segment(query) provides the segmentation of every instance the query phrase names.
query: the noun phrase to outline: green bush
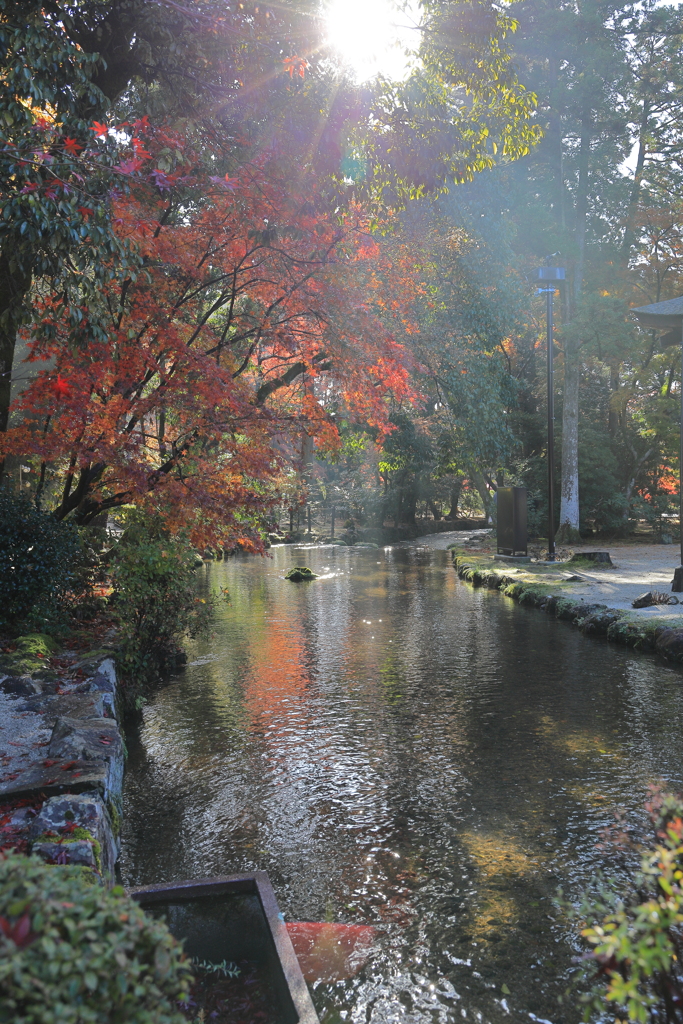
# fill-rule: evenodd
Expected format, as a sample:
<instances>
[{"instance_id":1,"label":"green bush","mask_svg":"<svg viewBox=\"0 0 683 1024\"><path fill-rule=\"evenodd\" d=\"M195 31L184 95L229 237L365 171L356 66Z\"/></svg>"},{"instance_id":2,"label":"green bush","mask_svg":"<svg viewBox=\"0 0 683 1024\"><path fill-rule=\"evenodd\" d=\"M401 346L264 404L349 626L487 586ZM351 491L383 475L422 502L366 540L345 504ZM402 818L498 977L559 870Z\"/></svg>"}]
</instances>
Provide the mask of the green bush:
<instances>
[{"instance_id":1,"label":"green bush","mask_svg":"<svg viewBox=\"0 0 683 1024\"><path fill-rule=\"evenodd\" d=\"M623 861L636 848L639 864L626 885L612 878L603 879L587 894L573 915L580 923L580 934L591 950L583 959L578 979L585 1008L584 1020L594 1019L595 1012L602 1016L607 1009L614 1020L638 1022L660 1021L669 1024L683 1020L683 800L671 794L656 793L648 808L654 828L653 841L645 846L635 847L630 841L625 845L621 830L617 847Z\"/></svg>"},{"instance_id":2,"label":"green bush","mask_svg":"<svg viewBox=\"0 0 683 1024\"><path fill-rule=\"evenodd\" d=\"M181 948L163 923L146 916L139 906L119 889L108 891L96 885L85 885L82 868L46 865L36 859L9 853L0 859L0 1021L16 1024L184 1024L185 1018L176 1004L187 999L191 976Z\"/></svg>"},{"instance_id":3,"label":"green bush","mask_svg":"<svg viewBox=\"0 0 683 1024\"><path fill-rule=\"evenodd\" d=\"M193 549L183 540L165 536L155 523L137 519L130 524L111 558L112 603L119 626L117 662L123 676L123 694L129 707L139 705L148 687L177 665L181 652L181 641L185 635L196 635L208 628L213 608L212 599L198 597L196 579L197 557Z\"/></svg>"},{"instance_id":4,"label":"green bush","mask_svg":"<svg viewBox=\"0 0 683 1024\"><path fill-rule=\"evenodd\" d=\"M71 526L57 521L28 498L3 488L0 492L0 625L13 627L16 623L28 620L33 625L44 627L46 621L53 617L58 606L77 582L81 544L77 530Z\"/></svg>"}]
</instances>

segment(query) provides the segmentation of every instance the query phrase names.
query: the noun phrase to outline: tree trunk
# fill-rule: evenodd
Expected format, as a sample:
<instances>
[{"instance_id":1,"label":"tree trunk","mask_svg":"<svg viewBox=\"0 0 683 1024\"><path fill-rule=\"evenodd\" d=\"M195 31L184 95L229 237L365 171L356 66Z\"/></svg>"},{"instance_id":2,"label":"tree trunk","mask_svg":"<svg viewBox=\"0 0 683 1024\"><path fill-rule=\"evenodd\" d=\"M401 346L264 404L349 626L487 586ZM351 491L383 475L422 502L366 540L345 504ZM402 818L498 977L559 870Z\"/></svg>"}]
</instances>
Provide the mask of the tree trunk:
<instances>
[{"instance_id":1,"label":"tree trunk","mask_svg":"<svg viewBox=\"0 0 683 1024\"><path fill-rule=\"evenodd\" d=\"M453 520L458 518L458 507L459 501L462 491L464 480L464 476L457 476L451 489L450 496L450 509L447 518Z\"/></svg>"},{"instance_id":2,"label":"tree trunk","mask_svg":"<svg viewBox=\"0 0 683 1024\"><path fill-rule=\"evenodd\" d=\"M608 428L610 437L614 439L619 431L620 425L620 412L618 399L618 395L620 386L619 371L620 363L613 363L610 367L610 388L611 392L608 416Z\"/></svg>"},{"instance_id":3,"label":"tree trunk","mask_svg":"<svg viewBox=\"0 0 683 1024\"><path fill-rule=\"evenodd\" d=\"M483 504L485 517L487 521L489 517L491 501L490 493L483 474L478 470L474 470L470 472L470 478L474 484L479 494Z\"/></svg>"},{"instance_id":4,"label":"tree trunk","mask_svg":"<svg viewBox=\"0 0 683 1024\"><path fill-rule=\"evenodd\" d=\"M559 79L558 62L556 58L550 57L548 62L549 70L549 96L548 125L546 133L546 144L550 152L550 160L553 168L554 186L554 212L559 227L565 229L565 195L563 165L563 140L562 121L558 107Z\"/></svg>"},{"instance_id":5,"label":"tree trunk","mask_svg":"<svg viewBox=\"0 0 683 1024\"><path fill-rule=\"evenodd\" d=\"M402 522L403 504L404 493L407 471L403 470L398 476L396 483L396 494L397 492L395 519L395 526L399 526Z\"/></svg>"},{"instance_id":6,"label":"tree trunk","mask_svg":"<svg viewBox=\"0 0 683 1024\"><path fill-rule=\"evenodd\" d=\"M579 341L573 340L565 342L564 363L564 381L562 441L561 494L558 540L564 543L572 543L580 539L579 529L578 428L580 371ZM581 296L584 274L585 240L588 198L589 158L593 131L592 112L589 100L585 105L582 118L579 161L579 177L576 202L575 239L578 253L574 269L573 292L574 310Z\"/></svg>"},{"instance_id":7,"label":"tree trunk","mask_svg":"<svg viewBox=\"0 0 683 1024\"><path fill-rule=\"evenodd\" d=\"M632 187L629 201L629 205L620 257L621 268L625 271L628 267L631 249L635 241L635 226L640 198L644 167L647 155L647 138L649 127L651 101L647 97L643 103L643 108L640 121L637 159Z\"/></svg>"},{"instance_id":8,"label":"tree trunk","mask_svg":"<svg viewBox=\"0 0 683 1024\"><path fill-rule=\"evenodd\" d=\"M420 482L419 476L416 473L411 484L407 489L406 501L404 506L405 510L404 514L406 524L415 525L416 513L416 508L419 496Z\"/></svg>"},{"instance_id":9,"label":"tree trunk","mask_svg":"<svg viewBox=\"0 0 683 1024\"><path fill-rule=\"evenodd\" d=\"M557 538L561 543L571 543L580 540L579 529L578 430L580 366L578 344L573 343L565 345L564 366L564 387L563 410L561 499L559 523Z\"/></svg>"},{"instance_id":10,"label":"tree trunk","mask_svg":"<svg viewBox=\"0 0 683 1024\"><path fill-rule=\"evenodd\" d=\"M574 302L578 303L582 289L584 270L586 222L587 217L589 164L590 148L593 132L592 111L588 103L584 108L582 120L579 159L579 177L576 200L575 215L575 240L578 253L574 273Z\"/></svg>"},{"instance_id":11,"label":"tree trunk","mask_svg":"<svg viewBox=\"0 0 683 1024\"><path fill-rule=\"evenodd\" d=\"M432 514L435 521L440 521L442 517L440 512L437 506L433 500L430 497L427 501L428 507Z\"/></svg>"},{"instance_id":12,"label":"tree trunk","mask_svg":"<svg viewBox=\"0 0 683 1024\"><path fill-rule=\"evenodd\" d=\"M30 276L23 271L12 267L6 255L0 255L0 432L5 432L8 427L12 385L12 372L20 313L23 299L30 286ZM0 464L0 481L4 470L4 459Z\"/></svg>"}]
</instances>

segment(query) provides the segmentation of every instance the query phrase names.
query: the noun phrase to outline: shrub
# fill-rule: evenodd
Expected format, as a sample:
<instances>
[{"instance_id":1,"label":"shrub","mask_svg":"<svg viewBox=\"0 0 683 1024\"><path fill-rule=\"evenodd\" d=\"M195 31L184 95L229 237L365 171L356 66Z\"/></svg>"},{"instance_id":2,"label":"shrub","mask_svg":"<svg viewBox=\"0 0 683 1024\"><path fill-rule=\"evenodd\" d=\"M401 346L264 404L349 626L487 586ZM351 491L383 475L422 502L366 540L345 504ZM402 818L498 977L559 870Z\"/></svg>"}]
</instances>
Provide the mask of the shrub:
<instances>
[{"instance_id":1,"label":"shrub","mask_svg":"<svg viewBox=\"0 0 683 1024\"><path fill-rule=\"evenodd\" d=\"M586 1008L584 1020L592 1019L594 1010L603 1015L607 1008L616 1020L637 1022L660 1021L675 1024L683 1020L683 800L671 794L656 793L648 808L654 828L654 839L649 845L638 848L640 866L631 876L628 887L612 878L601 880L597 887L587 894L574 914L581 923L580 935L592 949L582 961L579 982L584 989L581 999Z\"/></svg>"},{"instance_id":2,"label":"shrub","mask_svg":"<svg viewBox=\"0 0 683 1024\"><path fill-rule=\"evenodd\" d=\"M54 609L66 596L77 580L79 556L81 545L77 530L72 526L58 522L28 498L3 488L0 492L0 625L11 626L30 617L32 624L44 626L46 620L54 616Z\"/></svg>"},{"instance_id":3,"label":"shrub","mask_svg":"<svg viewBox=\"0 0 683 1024\"><path fill-rule=\"evenodd\" d=\"M124 896L122 888L108 891L96 885L84 885L83 869L66 866L48 866L36 859L9 853L0 859L0 1020L23 1024L184 1024L185 1019L176 1005L187 998L191 975L181 949L164 924L147 916L133 900Z\"/></svg>"},{"instance_id":4,"label":"shrub","mask_svg":"<svg viewBox=\"0 0 683 1024\"><path fill-rule=\"evenodd\" d=\"M656 493L646 498L637 494L632 500L632 517L637 524L637 519L642 519L651 526L655 539L659 542L664 534L671 538L675 533L672 522L672 518L677 518L679 509L678 504L678 496L665 493Z\"/></svg>"},{"instance_id":5,"label":"shrub","mask_svg":"<svg viewBox=\"0 0 683 1024\"><path fill-rule=\"evenodd\" d=\"M181 539L175 539L161 533L155 523L137 519L128 528L112 556L111 579L114 590L112 602L119 625L117 662L123 676L123 693L128 706L139 705L147 688L177 664L181 650L180 644L184 634L195 635L207 628L213 608L211 599L198 597L196 581L197 555L191 547Z\"/></svg>"}]
</instances>

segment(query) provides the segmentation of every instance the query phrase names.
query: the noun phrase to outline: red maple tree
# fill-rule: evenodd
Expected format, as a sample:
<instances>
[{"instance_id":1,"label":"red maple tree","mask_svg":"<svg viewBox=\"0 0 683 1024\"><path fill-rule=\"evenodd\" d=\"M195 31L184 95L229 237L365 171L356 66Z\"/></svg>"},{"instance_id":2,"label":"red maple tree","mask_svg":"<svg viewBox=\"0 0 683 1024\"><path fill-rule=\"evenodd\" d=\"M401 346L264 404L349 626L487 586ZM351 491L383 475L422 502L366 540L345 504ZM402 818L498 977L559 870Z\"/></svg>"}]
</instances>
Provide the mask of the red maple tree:
<instances>
[{"instance_id":1,"label":"red maple tree","mask_svg":"<svg viewBox=\"0 0 683 1024\"><path fill-rule=\"evenodd\" d=\"M399 339L409 326L406 312L415 284L408 267L385 264L360 209L333 210L315 173L267 152L227 174L203 175L182 137L138 122L118 171L130 180L130 190L113 198L117 234L137 249L141 266L136 275L121 276L112 260L110 284L102 289L98 304L84 309L77 330L64 316L58 295L37 296L29 359L46 363L16 403L24 419L2 437L0 455L32 456L41 463L40 491L53 496L55 516L87 523L102 511L131 503L154 505L172 526L188 528L196 542L241 540L253 548L260 547L259 523L277 498L280 475L295 461L303 432L327 450L339 442L335 418L360 419L382 435L388 430L387 397L411 401L410 358Z\"/></svg>"}]
</instances>

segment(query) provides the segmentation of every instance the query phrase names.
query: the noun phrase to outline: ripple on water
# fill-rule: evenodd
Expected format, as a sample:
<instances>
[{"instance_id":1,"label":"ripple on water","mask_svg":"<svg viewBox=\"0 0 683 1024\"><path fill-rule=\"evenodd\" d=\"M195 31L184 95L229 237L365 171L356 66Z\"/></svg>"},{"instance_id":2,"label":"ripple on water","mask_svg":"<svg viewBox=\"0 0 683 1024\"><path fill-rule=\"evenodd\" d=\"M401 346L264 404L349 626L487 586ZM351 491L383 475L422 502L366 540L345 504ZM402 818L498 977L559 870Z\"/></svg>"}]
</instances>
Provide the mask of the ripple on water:
<instances>
[{"instance_id":1,"label":"ripple on water","mask_svg":"<svg viewBox=\"0 0 683 1024\"><path fill-rule=\"evenodd\" d=\"M379 939L367 964L355 978L315 987L314 999L325 1024L538 1021L573 1024L580 1016L577 1007L558 1004L575 951L552 900L558 886L576 893L600 865L599 834L619 807L639 814L649 782L661 778L680 786L683 766L681 673L645 657L585 639L565 625L511 603L495 591L473 590L458 580L444 551L307 549L305 560L322 578L295 586L282 577L302 554L280 546L269 560L240 557L205 567L206 586L228 586L232 604L221 607L214 638L192 645L189 665L145 707L141 728L130 736L122 867L128 885L265 868L269 872L288 919L375 924Z\"/></svg>"}]
</instances>

